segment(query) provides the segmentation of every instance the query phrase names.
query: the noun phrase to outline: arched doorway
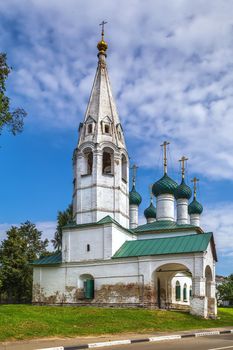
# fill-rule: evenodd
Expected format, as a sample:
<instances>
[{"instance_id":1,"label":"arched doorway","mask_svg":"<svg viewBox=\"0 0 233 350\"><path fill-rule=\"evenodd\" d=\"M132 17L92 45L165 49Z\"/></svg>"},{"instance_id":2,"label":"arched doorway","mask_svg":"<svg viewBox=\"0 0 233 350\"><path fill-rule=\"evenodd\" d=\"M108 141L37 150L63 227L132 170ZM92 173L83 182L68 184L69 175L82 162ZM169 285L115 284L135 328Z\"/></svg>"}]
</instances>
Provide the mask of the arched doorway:
<instances>
[{"instance_id":1,"label":"arched doorway","mask_svg":"<svg viewBox=\"0 0 233 350\"><path fill-rule=\"evenodd\" d=\"M88 300L94 299L94 290L95 288L94 283L94 279L92 275L88 274L84 274L79 277L81 290L82 292L82 298Z\"/></svg>"},{"instance_id":2,"label":"arched doorway","mask_svg":"<svg viewBox=\"0 0 233 350\"><path fill-rule=\"evenodd\" d=\"M154 286L156 296L154 301L156 306L159 308L166 309L174 308L175 309L189 309L190 303L190 298L187 291L192 288L192 275L189 269L185 265L177 263L170 263L162 265L156 269L153 273L152 278Z\"/></svg>"}]
</instances>

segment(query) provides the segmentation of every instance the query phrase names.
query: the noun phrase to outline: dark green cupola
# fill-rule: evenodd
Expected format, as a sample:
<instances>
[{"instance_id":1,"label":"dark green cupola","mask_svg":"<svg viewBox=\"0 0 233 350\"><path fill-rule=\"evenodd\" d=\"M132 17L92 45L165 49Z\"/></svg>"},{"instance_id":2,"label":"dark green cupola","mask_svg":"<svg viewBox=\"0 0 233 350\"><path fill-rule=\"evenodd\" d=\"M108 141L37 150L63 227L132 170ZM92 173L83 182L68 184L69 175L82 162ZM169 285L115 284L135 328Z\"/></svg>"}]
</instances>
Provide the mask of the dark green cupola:
<instances>
[{"instance_id":1,"label":"dark green cupola","mask_svg":"<svg viewBox=\"0 0 233 350\"><path fill-rule=\"evenodd\" d=\"M175 190L174 194L176 199L187 199L189 200L191 198L192 194L191 188L186 184L184 178L182 178L182 180L180 184Z\"/></svg>"},{"instance_id":2,"label":"dark green cupola","mask_svg":"<svg viewBox=\"0 0 233 350\"><path fill-rule=\"evenodd\" d=\"M136 191L135 184L133 184L132 189L129 193L129 204L131 205L135 205L139 206L141 204L142 200L142 198L140 194Z\"/></svg>"},{"instance_id":3,"label":"dark green cupola","mask_svg":"<svg viewBox=\"0 0 233 350\"><path fill-rule=\"evenodd\" d=\"M165 173L161 179L154 183L152 189L153 193L156 197L163 194L170 194L174 195L176 189L178 185L178 184Z\"/></svg>"},{"instance_id":4,"label":"dark green cupola","mask_svg":"<svg viewBox=\"0 0 233 350\"><path fill-rule=\"evenodd\" d=\"M152 202L151 202L149 207L144 210L144 215L146 219L156 219L156 209Z\"/></svg>"},{"instance_id":5,"label":"dark green cupola","mask_svg":"<svg viewBox=\"0 0 233 350\"><path fill-rule=\"evenodd\" d=\"M188 211L189 215L194 214L198 214L200 215L203 211L203 207L196 199L195 197L191 203L190 203L188 207Z\"/></svg>"}]
</instances>

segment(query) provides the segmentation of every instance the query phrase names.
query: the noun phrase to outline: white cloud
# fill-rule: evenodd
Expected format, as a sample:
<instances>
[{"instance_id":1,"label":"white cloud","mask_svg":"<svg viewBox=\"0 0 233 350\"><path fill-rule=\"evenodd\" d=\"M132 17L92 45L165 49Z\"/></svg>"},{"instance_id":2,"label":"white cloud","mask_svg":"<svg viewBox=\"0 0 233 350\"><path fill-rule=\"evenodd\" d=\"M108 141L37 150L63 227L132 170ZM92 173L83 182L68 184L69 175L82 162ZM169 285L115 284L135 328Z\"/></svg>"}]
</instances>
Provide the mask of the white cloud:
<instances>
[{"instance_id":1,"label":"white cloud","mask_svg":"<svg viewBox=\"0 0 233 350\"><path fill-rule=\"evenodd\" d=\"M216 244L217 250L222 257L233 257L233 241L231 238L233 230L233 222L232 218L233 204L231 203L217 203L219 204L211 207L206 207L203 213L201 221L202 225L207 232L210 231L214 233Z\"/></svg>"},{"instance_id":2,"label":"white cloud","mask_svg":"<svg viewBox=\"0 0 233 350\"><path fill-rule=\"evenodd\" d=\"M190 171L203 172L214 179L232 179L233 171L233 118L233 70L232 59L233 9L231 0L213 1L156 1L148 0L146 5L138 0L120 1L66 1L22 1L10 0L0 4L1 18L7 19L0 26L1 41L8 52L12 65L16 68L11 80L12 95L16 96L17 103L22 100L31 115L27 121L44 127L73 128L82 120L94 76L96 61L96 51L95 46L98 39L98 23L104 16L108 21L106 37L109 43L109 56L108 60L113 88L117 97L118 108L127 135L135 146L134 158L143 166L148 167L154 166L159 152L160 141L165 138L169 139L177 158L185 152L190 158ZM123 12L118 8L124 8Z\"/></svg>"}]
</instances>

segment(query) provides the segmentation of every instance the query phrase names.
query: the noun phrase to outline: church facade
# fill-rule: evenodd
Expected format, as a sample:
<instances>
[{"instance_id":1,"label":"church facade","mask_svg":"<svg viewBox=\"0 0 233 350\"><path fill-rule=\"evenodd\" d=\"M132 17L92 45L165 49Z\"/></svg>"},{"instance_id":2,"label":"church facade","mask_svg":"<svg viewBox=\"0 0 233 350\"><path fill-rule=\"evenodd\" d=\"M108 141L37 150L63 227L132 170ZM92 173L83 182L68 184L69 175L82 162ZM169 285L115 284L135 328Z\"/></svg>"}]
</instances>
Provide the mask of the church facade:
<instances>
[{"instance_id":1,"label":"church facade","mask_svg":"<svg viewBox=\"0 0 233 350\"><path fill-rule=\"evenodd\" d=\"M135 175L131 191L129 191L129 159L123 130L112 93L106 64L107 46L102 31L102 39L98 44L98 66L83 123L79 127L79 140L73 155L73 221L63 228L62 252L33 262L33 303L44 304L64 304L133 307L139 307L187 309L193 314L205 317L215 317L217 312L215 294L215 264L217 260L213 234L204 232L200 225L200 219L203 208L196 198L196 178L194 178L194 188L193 199L190 203L192 192L190 188L185 182L185 157L181 157L182 167L182 177L179 185L168 175L166 151L168 142L164 142L164 174L152 187L153 196L157 199L154 207L152 195L149 207L144 212L146 223L138 226L138 211L142 198L136 190Z\"/></svg>"}]
</instances>

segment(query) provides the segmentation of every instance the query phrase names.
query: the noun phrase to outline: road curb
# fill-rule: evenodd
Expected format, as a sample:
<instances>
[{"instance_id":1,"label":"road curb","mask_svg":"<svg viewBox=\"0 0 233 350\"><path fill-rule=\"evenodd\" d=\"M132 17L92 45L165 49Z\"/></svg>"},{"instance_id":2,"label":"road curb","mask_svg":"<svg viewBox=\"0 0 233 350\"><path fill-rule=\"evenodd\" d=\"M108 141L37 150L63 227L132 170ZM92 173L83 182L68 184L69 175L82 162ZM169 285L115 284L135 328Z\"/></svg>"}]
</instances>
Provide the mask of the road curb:
<instances>
[{"instance_id":1,"label":"road curb","mask_svg":"<svg viewBox=\"0 0 233 350\"><path fill-rule=\"evenodd\" d=\"M158 342L168 340L178 340L183 338L200 337L216 335L227 334L233 334L233 328L232 330L212 331L206 331L187 334L158 336L146 338L132 339L131 341L130 339L101 342L91 343L87 344L83 344L75 346L68 346L62 347L64 346L35 349L37 350L76 350L94 348L111 346L129 344L139 343L146 342Z\"/></svg>"}]
</instances>

